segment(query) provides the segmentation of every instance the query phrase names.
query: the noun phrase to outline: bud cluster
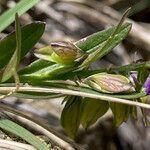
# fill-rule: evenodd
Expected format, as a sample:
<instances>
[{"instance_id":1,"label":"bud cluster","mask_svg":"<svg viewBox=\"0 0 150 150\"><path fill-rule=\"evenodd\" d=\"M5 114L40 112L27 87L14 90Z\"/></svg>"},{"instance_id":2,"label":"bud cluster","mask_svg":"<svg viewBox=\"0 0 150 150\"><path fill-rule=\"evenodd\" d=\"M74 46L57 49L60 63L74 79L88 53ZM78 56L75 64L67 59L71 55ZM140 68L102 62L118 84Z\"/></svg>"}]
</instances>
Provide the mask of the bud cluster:
<instances>
[{"instance_id":1,"label":"bud cluster","mask_svg":"<svg viewBox=\"0 0 150 150\"><path fill-rule=\"evenodd\" d=\"M62 42L54 42L50 44L50 45L43 48L39 49L35 51L35 55L39 58L44 59L46 60L55 62L59 64L68 65L72 65L76 63L77 62L78 62L84 58L85 54L83 51L76 47L73 43L68 42L64 42L64 41Z\"/></svg>"}]
</instances>

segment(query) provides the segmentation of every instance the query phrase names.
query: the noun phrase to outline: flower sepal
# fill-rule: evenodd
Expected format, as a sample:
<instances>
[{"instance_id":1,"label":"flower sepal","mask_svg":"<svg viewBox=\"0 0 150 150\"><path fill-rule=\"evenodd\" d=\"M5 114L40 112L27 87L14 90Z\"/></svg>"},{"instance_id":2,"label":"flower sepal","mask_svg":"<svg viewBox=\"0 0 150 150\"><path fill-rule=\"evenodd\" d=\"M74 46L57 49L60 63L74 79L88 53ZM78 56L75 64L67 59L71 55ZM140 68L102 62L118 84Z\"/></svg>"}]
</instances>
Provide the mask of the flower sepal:
<instances>
[{"instance_id":1,"label":"flower sepal","mask_svg":"<svg viewBox=\"0 0 150 150\"><path fill-rule=\"evenodd\" d=\"M90 76L84 80L84 82L94 89L101 92L108 93L114 93L129 92L133 91L133 86L130 82L130 81L127 77L120 75L104 73L100 73Z\"/></svg>"},{"instance_id":2,"label":"flower sepal","mask_svg":"<svg viewBox=\"0 0 150 150\"><path fill-rule=\"evenodd\" d=\"M48 46L42 48L35 51L35 56L39 57L38 58L50 61L55 62L62 65L70 65L72 66L78 62L79 62L84 58L85 54L83 51L76 47L73 43L67 42L54 42L52 43Z\"/></svg>"}]
</instances>

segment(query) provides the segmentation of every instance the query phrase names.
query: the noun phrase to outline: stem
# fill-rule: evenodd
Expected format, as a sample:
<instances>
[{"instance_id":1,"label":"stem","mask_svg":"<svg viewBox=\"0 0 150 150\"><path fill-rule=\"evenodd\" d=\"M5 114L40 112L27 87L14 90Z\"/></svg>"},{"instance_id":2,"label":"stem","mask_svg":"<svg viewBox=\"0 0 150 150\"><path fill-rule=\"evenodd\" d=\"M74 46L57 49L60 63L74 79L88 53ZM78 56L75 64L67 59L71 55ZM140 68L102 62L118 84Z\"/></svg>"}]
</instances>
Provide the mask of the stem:
<instances>
[{"instance_id":1,"label":"stem","mask_svg":"<svg viewBox=\"0 0 150 150\"><path fill-rule=\"evenodd\" d=\"M15 91L13 92L17 92L19 89L20 85L20 81L19 77L16 70L15 72L14 70L13 76L15 81L16 87Z\"/></svg>"},{"instance_id":2,"label":"stem","mask_svg":"<svg viewBox=\"0 0 150 150\"><path fill-rule=\"evenodd\" d=\"M81 91L75 91L67 89L57 88L52 88L54 87L49 88L39 87L20 87L18 91L25 92L37 92L52 93L63 94L67 95L71 95L85 97L96 99L104 100L106 101L120 103L128 105L137 106L144 108L150 109L150 105L148 104L141 103L139 102L133 101L126 99L117 98L109 96L102 95L98 95L91 93L89 93ZM15 89L15 87L0 87L0 91L4 93L7 93Z\"/></svg>"},{"instance_id":3,"label":"stem","mask_svg":"<svg viewBox=\"0 0 150 150\"><path fill-rule=\"evenodd\" d=\"M16 86L15 89L14 89L10 91L9 92L7 95L2 95L1 94L0 99L3 99L9 96L10 96L18 91L20 86L20 82L19 77L16 70L13 71L13 75L15 82Z\"/></svg>"}]
</instances>

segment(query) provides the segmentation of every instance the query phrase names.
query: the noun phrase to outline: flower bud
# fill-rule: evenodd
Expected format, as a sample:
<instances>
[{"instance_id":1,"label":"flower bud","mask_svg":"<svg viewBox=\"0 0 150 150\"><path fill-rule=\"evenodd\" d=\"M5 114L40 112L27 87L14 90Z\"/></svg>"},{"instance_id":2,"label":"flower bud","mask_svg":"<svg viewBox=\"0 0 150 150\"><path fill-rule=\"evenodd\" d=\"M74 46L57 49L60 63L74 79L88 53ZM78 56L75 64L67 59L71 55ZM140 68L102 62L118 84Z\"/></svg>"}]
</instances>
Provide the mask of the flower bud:
<instances>
[{"instance_id":1,"label":"flower bud","mask_svg":"<svg viewBox=\"0 0 150 150\"><path fill-rule=\"evenodd\" d=\"M51 56L53 52L51 46L47 46L36 50L35 51L34 55L39 58L42 59L49 61L55 62L52 58Z\"/></svg>"},{"instance_id":2,"label":"flower bud","mask_svg":"<svg viewBox=\"0 0 150 150\"><path fill-rule=\"evenodd\" d=\"M98 91L108 93L113 93L128 92L132 90L133 86L131 84L129 79L124 76L120 75L111 74L103 73L99 73L94 75L87 77L89 78L86 78L84 82L88 84L89 86Z\"/></svg>"},{"instance_id":3,"label":"flower bud","mask_svg":"<svg viewBox=\"0 0 150 150\"><path fill-rule=\"evenodd\" d=\"M66 65L70 65L74 64L74 63L79 61L83 58L84 54L82 51L73 44L69 42L54 42L49 46L45 47L38 50L37 50L35 55L40 58L43 59L44 59L55 62L61 64Z\"/></svg>"}]
</instances>

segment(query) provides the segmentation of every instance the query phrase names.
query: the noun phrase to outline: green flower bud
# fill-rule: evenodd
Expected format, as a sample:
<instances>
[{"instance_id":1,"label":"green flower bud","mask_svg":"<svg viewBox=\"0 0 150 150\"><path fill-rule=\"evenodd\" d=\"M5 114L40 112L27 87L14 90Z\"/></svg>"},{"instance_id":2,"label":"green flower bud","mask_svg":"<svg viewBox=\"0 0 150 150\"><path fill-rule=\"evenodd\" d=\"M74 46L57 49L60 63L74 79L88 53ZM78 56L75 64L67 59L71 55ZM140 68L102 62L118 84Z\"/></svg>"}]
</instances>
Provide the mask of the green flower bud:
<instances>
[{"instance_id":1,"label":"green flower bud","mask_svg":"<svg viewBox=\"0 0 150 150\"><path fill-rule=\"evenodd\" d=\"M73 44L69 42L55 42L51 43L51 45L40 49L36 51L35 55L39 58L55 62L60 64L67 65L71 65L75 64L75 63L80 61L83 57L84 56L85 56L83 52L84 51L82 51Z\"/></svg>"},{"instance_id":2,"label":"green flower bud","mask_svg":"<svg viewBox=\"0 0 150 150\"><path fill-rule=\"evenodd\" d=\"M50 61L55 62L52 58L51 56L53 52L51 46L47 46L36 50L35 51L34 55L39 58L42 59Z\"/></svg>"},{"instance_id":3,"label":"green flower bud","mask_svg":"<svg viewBox=\"0 0 150 150\"><path fill-rule=\"evenodd\" d=\"M83 81L89 85L89 86L98 91L108 93L113 93L128 92L132 90L133 86L131 84L129 79L124 76L120 75L111 74L103 73L100 73L90 76Z\"/></svg>"}]
</instances>

